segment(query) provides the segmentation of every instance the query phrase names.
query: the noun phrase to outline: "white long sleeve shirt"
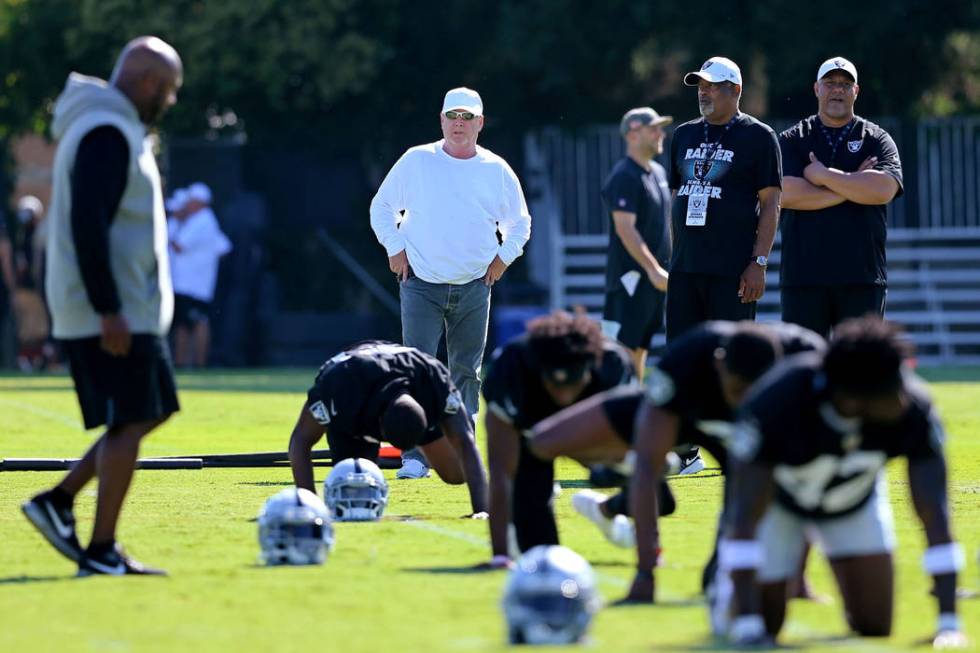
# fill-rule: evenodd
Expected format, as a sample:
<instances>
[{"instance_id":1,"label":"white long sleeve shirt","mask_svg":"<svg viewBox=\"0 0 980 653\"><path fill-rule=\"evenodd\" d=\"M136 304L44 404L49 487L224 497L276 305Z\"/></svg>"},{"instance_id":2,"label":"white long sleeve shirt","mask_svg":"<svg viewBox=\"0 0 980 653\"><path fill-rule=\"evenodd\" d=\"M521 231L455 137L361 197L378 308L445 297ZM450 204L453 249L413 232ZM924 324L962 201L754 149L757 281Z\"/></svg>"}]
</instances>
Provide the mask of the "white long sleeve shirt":
<instances>
[{"instance_id":1,"label":"white long sleeve shirt","mask_svg":"<svg viewBox=\"0 0 980 653\"><path fill-rule=\"evenodd\" d=\"M440 141L411 148L396 162L379 188L370 206L371 227L390 257L405 249L413 271L420 279L432 283L464 284L483 276L496 255L508 266L521 254L530 234L531 219L519 181L509 165L500 157L481 147L477 147L477 155L468 159L458 159L446 154ZM498 227L502 235L502 244L498 244L496 233Z\"/></svg>"},{"instance_id":2,"label":"white long sleeve shirt","mask_svg":"<svg viewBox=\"0 0 980 653\"><path fill-rule=\"evenodd\" d=\"M216 217L210 208L204 208L187 217L183 222L172 218L168 225L170 242L178 244L180 251L170 248L172 280L174 293L187 295L199 300L210 303L213 299L217 278L220 258L232 249L231 243L221 230Z\"/></svg>"}]
</instances>

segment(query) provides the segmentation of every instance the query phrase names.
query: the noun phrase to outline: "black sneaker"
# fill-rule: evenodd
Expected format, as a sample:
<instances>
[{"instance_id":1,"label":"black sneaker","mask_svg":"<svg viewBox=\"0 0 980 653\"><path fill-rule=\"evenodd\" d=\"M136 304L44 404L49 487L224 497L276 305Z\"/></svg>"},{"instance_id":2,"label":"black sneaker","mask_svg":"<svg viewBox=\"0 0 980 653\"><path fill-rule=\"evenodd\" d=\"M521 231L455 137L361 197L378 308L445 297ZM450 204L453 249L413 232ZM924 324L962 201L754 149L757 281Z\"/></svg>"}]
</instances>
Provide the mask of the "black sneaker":
<instances>
[{"instance_id":1,"label":"black sneaker","mask_svg":"<svg viewBox=\"0 0 980 653\"><path fill-rule=\"evenodd\" d=\"M78 577L83 577L94 575L149 575L166 576L167 572L165 570L148 567L126 555L121 545L115 543L113 547L101 553L91 554L87 551L79 561Z\"/></svg>"},{"instance_id":2,"label":"black sneaker","mask_svg":"<svg viewBox=\"0 0 980 653\"><path fill-rule=\"evenodd\" d=\"M696 449L693 455L689 457L682 457L680 470L678 471L678 475L687 475L696 474L705 469L705 464L699 450Z\"/></svg>"},{"instance_id":3,"label":"black sneaker","mask_svg":"<svg viewBox=\"0 0 980 653\"><path fill-rule=\"evenodd\" d=\"M65 506L51 500L49 492L44 492L23 503L21 508L26 517L54 548L72 561L77 562L81 559L83 552L76 535L75 526L75 520L71 506Z\"/></svg>"}]
</instances>

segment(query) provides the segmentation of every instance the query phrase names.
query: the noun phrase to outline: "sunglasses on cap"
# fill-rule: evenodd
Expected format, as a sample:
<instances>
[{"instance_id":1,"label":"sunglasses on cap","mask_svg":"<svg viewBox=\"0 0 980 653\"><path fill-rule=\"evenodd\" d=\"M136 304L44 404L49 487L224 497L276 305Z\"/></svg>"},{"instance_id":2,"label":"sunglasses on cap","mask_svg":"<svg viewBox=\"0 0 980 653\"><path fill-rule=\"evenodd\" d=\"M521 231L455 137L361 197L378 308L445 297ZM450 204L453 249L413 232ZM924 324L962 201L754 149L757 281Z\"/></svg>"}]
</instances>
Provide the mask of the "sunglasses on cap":
<instances>
[{"instance_id":1,"label":"sunglasses on cap","mask_svg":"<svg viewBox=\"0 0 980 653\"><path fill-rule=\"evenodd\" d=\"M474 113L470 112L456 111L451 110L444 113L445 117L450 120L454 120L461 119L465 121L470 121L477 117Z\"/></svg>"}]
</instances>

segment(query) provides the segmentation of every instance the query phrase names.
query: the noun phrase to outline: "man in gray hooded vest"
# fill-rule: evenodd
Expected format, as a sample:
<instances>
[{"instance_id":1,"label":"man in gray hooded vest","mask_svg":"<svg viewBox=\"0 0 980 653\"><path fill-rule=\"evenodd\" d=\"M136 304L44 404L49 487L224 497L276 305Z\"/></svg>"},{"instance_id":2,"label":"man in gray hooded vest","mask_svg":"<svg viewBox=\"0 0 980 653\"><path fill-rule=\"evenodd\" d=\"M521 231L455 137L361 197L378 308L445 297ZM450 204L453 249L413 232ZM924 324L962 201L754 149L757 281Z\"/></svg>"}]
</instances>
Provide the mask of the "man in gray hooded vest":
<instances>
[{"instance_id":1,"label":"man in gray hooded vest","mask_svg":"<svg viewBox=\"0 0 980 653\"><path fill-rule=\"evenodd\" d=\"M52 133L59 142L53 166L52 198L47 253L46 290L53 321L53 335L63 343L87 430L105 425L106 430L57 486L32 498L21 507L29 520L58 551L79 565L79 575L163 574L128 557L115 540L116 524L135 469L141 439L179 409L170 352L164 338L172 319L173 301L167 253L167 229L159 174L147 130L173 105L182 82L182 64L177 51L157 37L139 37L126 45L118 59L109 83L72 72L55 106ZM90 545L83 550L75 534L73 501L84 485L97 476L99 485L95 519Z\"/></svg>"}]
</instances>

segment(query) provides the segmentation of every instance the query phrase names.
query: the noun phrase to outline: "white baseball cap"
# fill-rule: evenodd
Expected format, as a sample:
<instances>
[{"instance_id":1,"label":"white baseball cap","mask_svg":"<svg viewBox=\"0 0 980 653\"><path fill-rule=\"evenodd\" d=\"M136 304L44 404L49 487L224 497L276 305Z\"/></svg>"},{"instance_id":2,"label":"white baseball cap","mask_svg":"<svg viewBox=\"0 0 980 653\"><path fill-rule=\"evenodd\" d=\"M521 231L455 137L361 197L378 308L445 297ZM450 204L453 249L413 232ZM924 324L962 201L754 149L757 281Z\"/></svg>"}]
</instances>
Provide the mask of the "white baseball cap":
<instances>
[{"instance_id":1,"label":"white baseball cap","mask_svg":"<svg viewBox=\"0 0 980 653\"><path fill-rule=\"evenodd\" d=\"M841 70L849 74L857 84L858 79L856 67L852 62L842 57L834 57L827 60L819 67L817 75L817 81L822 79L831 72L837 70Z\"/></svg>"},{"instance_id":2,"label":"white baseball cap","mask_svg":"<svg viewBox=\"0 0 980 653\"><path fill-rule=\"evenodd\" d=\"M702 66L699 71L687 73L684 78L685 85L694 86L698 85L698 79L703 79L709 82L716 83L728 81L738 85L742 85L742 77L738 65L728 58L722 57L710 57Z\"/></svg>"},{"instance_id":3,"label":"white baseball cap","mask_svg":"<svg viewBox=\"0 0 980 653\"><path fill-rule=\"evenodd\" d=\"M479 93L466 87L459 87L450 90L446 93L442 109L442 113L452 110L461 110L469 112L479 116L483 116L483 103Z\"/></svg>"},{"instance_id":4,"label":"white baseball cap","mask_svg":"<svg viewBox=\"0 0 980 653\"><path fill-rule=\"evenodd\" d=\"M175 212L181 210L186 205L187 197L187 193L186 189L177 189L165 202L165 207L168 212Z\"/></svg>"},{"instance_id":5,"label":"white baseball cap","mask_svg":"<svg viewBox=\"0 0 980 653\"><path fill-rule=\"evenodd\" d=\"M192 200L201 202L205 204L210 204L212 200L212 195L211 191L207 185L201 182L197 182L187 188L187 200Z\"/></svg>"}]
</instances>

